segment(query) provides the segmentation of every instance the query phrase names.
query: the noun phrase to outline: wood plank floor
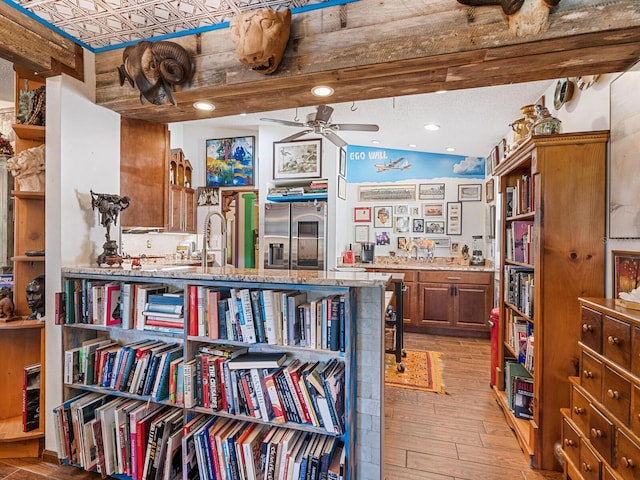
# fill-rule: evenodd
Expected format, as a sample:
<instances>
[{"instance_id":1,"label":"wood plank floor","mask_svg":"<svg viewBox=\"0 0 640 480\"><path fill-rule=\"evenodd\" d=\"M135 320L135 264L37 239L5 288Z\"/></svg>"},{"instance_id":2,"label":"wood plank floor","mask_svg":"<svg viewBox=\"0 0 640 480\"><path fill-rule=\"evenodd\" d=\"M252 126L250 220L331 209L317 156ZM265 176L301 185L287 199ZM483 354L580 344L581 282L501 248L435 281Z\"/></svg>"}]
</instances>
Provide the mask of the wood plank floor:
<instances>
[{"instance_id":1,"label":"wood plank floor","mask_svg":"<svg viewBox=\"0 0 640 480\"><path fill-rule=\"evenodd\" d=\"M558 480L562 478L561 472L544 472L531 470L490 389L490 341L486 340L404 333L404 349L439 351L443 352L445 395L393 387L385 387L385 480Z\"/></svg>"}]
</instances>

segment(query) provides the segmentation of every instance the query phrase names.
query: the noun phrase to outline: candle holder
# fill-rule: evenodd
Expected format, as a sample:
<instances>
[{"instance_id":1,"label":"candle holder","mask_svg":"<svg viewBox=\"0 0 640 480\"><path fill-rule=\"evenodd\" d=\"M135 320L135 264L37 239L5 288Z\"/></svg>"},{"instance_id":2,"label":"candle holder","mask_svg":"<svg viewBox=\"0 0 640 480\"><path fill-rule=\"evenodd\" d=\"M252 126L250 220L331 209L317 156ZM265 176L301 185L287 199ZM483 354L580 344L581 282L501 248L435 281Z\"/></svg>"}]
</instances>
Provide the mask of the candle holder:
<instances>
[{"instance_id":1,"label":"candle holder","mask_svg":"<svg viewBox=\"0 0 640 480\"><path fill-rule=\"evenodd\" d=\"M98 210L100 217L100 223L105 227L106 231L105 237L106 241L103 246L103 252L97 257L96 261L99 266L105 264L111 266L115 264L122 265L123 258L118 252L118 243L110 238L110 228L112 224L116 224L120 211L125 210L130 205L130 198L127 196L121 196L113 194L108 194L96 193L91 190L92 204L92 210Z\"/></svg>"}]
</instances>

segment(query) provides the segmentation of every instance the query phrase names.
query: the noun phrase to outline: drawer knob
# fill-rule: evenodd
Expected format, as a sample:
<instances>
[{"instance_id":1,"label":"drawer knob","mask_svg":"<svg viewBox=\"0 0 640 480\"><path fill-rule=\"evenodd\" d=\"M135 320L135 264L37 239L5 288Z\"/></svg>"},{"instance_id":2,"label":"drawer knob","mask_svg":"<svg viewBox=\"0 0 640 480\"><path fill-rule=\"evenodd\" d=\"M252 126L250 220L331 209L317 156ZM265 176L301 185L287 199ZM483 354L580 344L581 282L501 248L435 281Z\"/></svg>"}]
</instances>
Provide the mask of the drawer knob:
<instances>
[{"instance_id":1,"label":"drawer knob","mask_svg":"<svg viewBox=\"0 0 640 480\"><path fill-rule=\"evenodd\" d=\"M571 447L575 446L575 444L573 440L565 438L564 441L564 445L567 447Z\"/></svg>"},{"instance_id":2,"label":"drawer knob","mask_svg":"<svg viewBox=\"0 0 640 480\"><path fill-rule=\"evenodd\" d=\"M593 378L593 372L586 370L583 371L583 376L586 378Z\"/></svg>"},{"instance_id":3,"label":"drawer knob","mask_svg":"<svg viewBox=\"0 0 640 480\"><path fill-rule=\"evenodd\" d=\"M626 468L634 468L634 463L632 459L623 456L622 458L621 456L621 461L622 465Z\"/></svg>"},{"instance_id":4,"label":"drawer knob","mask_svg":"<svg viewBox=\"0 0 640 480\"><path fill-rule=\"evenodd\" d=\"M591 436L597 438L602 438L603 434L603 432L602 431L595 428L592 428L591 431Z\"/></svg>"},{"instance_id":5,"label":"drawer knob","mask_svg":"<svg viewBox=\"0 0 640 480\"><path fill-rule=\"evenodd\" d=\"M585 462L583 462L582 465L582 469L586 472L590 472L592 469L592 467L588 464Z\"/></svg>"},{"instance_id":6,"label":"drawer knob","mask_svg":"<svg viewBox=\"0 0 640 480\"><path fill-rule=\"evenodd\" d=\"M610 345L618 345L620 344L620 340L616 337L610 336L608 336L607 340Z\"/></svg>"},{"instance_id":7,"label":"drawer knob","mask_svg":"<svg viewBox=\"0 0 640 480\"><path fill-rule=\"evenodd\" d=\"M609 398L618 400L619 398L619 392L611 389L607 389L607 394Z\"/></svg>"},{"instance_id":8,"label":"drawer knob","mask_svg":"<svg viewBox=\"0 0 640 480\"><path fill-rule=\"evenodd\" d=\"M583 415L585 412L583 408L576 406L574 408L574 413L576 413L578 415Z\"/></svg>"},{"instance_id":9,"label":"drawer knob","mask_svg":"<svg viewBox=\"0 0 640 480\"><path fill-rule=\"evenodd\" d=\"M582 325L582 331L586 333L587 332L592 332L593 330L593 329L592 325L586 323Z\"/></svg>"}]
</instances>

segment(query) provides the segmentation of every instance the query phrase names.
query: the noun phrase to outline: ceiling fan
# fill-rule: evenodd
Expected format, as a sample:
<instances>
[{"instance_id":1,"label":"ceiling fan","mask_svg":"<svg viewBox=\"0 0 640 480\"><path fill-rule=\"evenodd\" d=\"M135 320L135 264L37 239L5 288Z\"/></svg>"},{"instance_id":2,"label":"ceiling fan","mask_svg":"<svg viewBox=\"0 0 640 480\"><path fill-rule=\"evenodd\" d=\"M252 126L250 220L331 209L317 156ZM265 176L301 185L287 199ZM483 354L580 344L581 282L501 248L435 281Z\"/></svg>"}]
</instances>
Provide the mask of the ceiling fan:
<instances>
[{"instance_id":1,"label":"ceiling fan","mask_svg":"<svg viewBox=\"0 0 640 480\"><path fill-rule=\"evenodd\" d=\"M346 131L366 131L375 132L379 130L379 126L374 124L356 124L338 123L340 124L329 123L334 109L327 105L318 105L316 113L308 113L306 123L267 118L262 118L259 120L272 122L287 126L300 127L305 129L281 140L283 142L291 141L310 133L315 133L323 136L339 147L344 147L348 144L336 133L341 130Z\"/></svg>"}]
</instances>

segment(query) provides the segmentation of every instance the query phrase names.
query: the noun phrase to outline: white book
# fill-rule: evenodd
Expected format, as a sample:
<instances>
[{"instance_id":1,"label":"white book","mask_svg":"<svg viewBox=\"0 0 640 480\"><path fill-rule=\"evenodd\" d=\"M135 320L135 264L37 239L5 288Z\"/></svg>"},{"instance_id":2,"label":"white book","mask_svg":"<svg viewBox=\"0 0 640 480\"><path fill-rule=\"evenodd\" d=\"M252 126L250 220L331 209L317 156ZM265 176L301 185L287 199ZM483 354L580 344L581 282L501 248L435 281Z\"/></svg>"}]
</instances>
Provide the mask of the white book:
<instances>
[{"instance_id":1,"label":"white book","mask_svg":"<svg viewBox=\"0 0 640 480\"><path fill-rule=\"evenodd\" d=\"M252 312L251 297L249 289L242 289L238 291L241 302L242 312L240 316L241 322L241 327L244 343L255 343L257 342L254 317Z\"/></svg>"},{"instance_id":2,"label":"white book","mask_svg":"<svg viewBox=\"0 0 640 480\"><path fill-rule=\"evenodd\" d=\"M240 340L238 337L237 323L239 314L238 308L237 295L237 290L231 287L230 292L230 297L228 300L230 320L230 324L231 325L227 324L228 329L227 334L229 340Z\"/></svg>"},{"instance_id":3,"label":"white book","mask_svg":"<svg viewBox=\"0 0 640 480\"><path fill-rule=\"evenodd\" d=\"M276 321L277 316L276 314L274 296L275 292L272 290L262 290L260 293L261 303L263 310L263 316L265 324L265 330L267 341L268 343L273 345L281 343L279 332Z\"/></svg>"},{"instance_id":4,"label":"white book","mask_svg":"<svg viewBox=\"0 0 640 480\"><path fill-rule=\"evenodd\" d=\"M116 473L117 460L116 443L116 439L117 433L115 427L115 410L119 405L128 401L126 398L118 398L106 404L99 408L102 432L104 453L106 472L103 472L107 475L111 475Z\"/></svg>"},{"instance_id":5,"label":"white book","mask_svg":"<svg viewBox=\"0 0 640 480\"><path fill-rule=\"evenodd\" d=\"M120 299L121 303L121 328L126 329L130 329L132 326L132 315L133 311L132 298L132 283L122 282L121 287L121 295Z\"/></svg>"},{"instance_id":6,"label":"white book","mask_svg":"<svg viewBox=\"0 0 640 480\"><path fill-rule=\"evenodd\" d=\"M184 372L183 388L184 402L184 408L193 408L195 405L194 391L193 380L193 376L195 372L195 364L196 360L192 359L184 364L183 370Z\"/></svg>"},{"instance_id":7,"label":"white book","mask_svg":"<svg viewBox=\"0 0 640 480\"><path fill-rule=\"evenodd\" d=\"M254 389L255 394L257 398L261 414L261 418L265 421L273 421L273 411L269 412L267 405L267 401L265 397L268 393L263 390L263 383L261 380L259 370L253 367L250 371L251 378Z\"/></svg>"},{"instance_id":8,"label":"white book","mask_svg":"<svg viewBox=\"0 0 640 480\"><path fill-rule=\"evenodd\" d=\"M98 325L104 325L104 308L103 304L104 298L103 299L104 291L104 285L94 285L91 292L92 298L92 316L93 320L92 323Z\"/></svg>"},{"instance_id":9,"label":"white book","mask_svg":"<svg viewBox=\"0 0 640 480\"><path fill-rule=\"evenodd\" d=\"M197 316L198 336L207 337L209 333L208 330L208 325L206 307L206 294L207 288L203 286L197 286L197 299L196 303L197 307Z\"/></svg>"},{"instance_id":10,"label":"white book","mask_svg":"<svg viewBox=\"0 0 640 480\"><path fill-rule=\"evenodd\" d=\"M321 328L321 349L328 349L328 307L329 301L326 297L322 299L322 305Z\"/></svg>"}]
</instances>

